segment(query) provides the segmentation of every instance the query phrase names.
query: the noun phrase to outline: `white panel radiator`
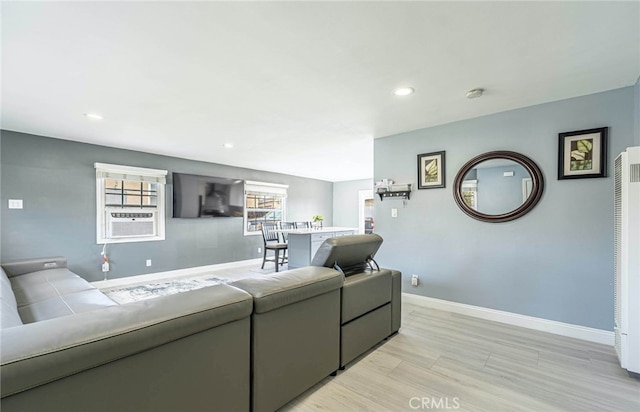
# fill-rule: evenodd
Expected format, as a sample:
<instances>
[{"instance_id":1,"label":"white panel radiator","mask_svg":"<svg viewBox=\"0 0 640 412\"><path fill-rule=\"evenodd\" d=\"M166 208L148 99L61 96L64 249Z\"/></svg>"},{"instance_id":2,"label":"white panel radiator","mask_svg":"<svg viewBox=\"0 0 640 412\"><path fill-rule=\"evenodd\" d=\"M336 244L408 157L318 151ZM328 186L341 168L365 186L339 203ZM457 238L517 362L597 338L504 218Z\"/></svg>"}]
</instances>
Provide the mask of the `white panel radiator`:
<instances>
[{"instance_id":1,"label":"white panel radiator","mask_svg":"<svg viewBox=\"0 0 640 412\"><path fill-rule=\"evenodd\" d=\"M615 320L614 330L615 336L615 348L622 367L632 373L640 373L640 147L631 147L617 157L615 161L615 203L614 222L615 226L614 235L615 279L614 296L615 308L614 312Z\"/></svg>"}]
</instances>

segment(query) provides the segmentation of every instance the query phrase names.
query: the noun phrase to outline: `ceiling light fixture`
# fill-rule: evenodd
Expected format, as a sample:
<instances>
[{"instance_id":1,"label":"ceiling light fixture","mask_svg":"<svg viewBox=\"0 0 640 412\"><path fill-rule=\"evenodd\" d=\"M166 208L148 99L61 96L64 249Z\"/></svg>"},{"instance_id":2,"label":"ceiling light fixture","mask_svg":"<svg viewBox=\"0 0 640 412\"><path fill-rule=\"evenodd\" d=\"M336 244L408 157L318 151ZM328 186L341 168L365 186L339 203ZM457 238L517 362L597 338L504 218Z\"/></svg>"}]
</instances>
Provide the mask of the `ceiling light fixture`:
<instances>
[{"instance_id":1,"label":"ceiling light fixture","mask_svg":"<svg viewBox=\"0 0 640 412\"><path fill-rule=\"evenodd\" d=\"M466 97L469 99L477 98L482 96L484 92L484 89L480 88L476 88L476 89L469 90L466 94Z\"/></svg>"},{"instance_id":2,"label":"ceiling light fixture","mask_svg":"<svg viewBox=\"0 0 640 412\"><path fill-rule=\"evenodd\" d=\"M224 143L223 146L224 148L229 149L233 148L234 146L234 144L232 143Z\"/></svg>"},{"instance_id":3,"label":"ceiling light fixture","mask_svg":"<svg viewBox=\"0 0 640 412\"><path fill-rule=\"evenodd\" d=\"M91 119L96 120L103 120L103 116L100 115L95 113L84 113L84 116Z\"/></svg>"},{"instance_id":4,"label":"ceiling light fixture","mask_svg":"<svg viewBox=\"0 0 640 412\"><path fill-rule=\"evenodd\" d=\"M394 95L399 96L407 96L412 94L416 91L413 88L409 87L399 87L401 88L396 88L393 92Z\"/></svg>"}]
</instances>

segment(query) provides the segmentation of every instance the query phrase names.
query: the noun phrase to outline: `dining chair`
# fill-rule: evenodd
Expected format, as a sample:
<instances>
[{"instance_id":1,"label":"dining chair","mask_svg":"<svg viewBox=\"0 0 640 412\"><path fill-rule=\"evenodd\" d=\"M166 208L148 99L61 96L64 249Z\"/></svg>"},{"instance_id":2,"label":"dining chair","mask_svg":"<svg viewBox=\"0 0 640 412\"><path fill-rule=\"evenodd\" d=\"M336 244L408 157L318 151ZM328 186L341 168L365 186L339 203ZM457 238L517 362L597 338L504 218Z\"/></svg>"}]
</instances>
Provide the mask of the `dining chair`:
<instances>
[{"instance_id":1,"label":"dining chair","mask_svg":"<svg viewBox=\"0 0 640 412\"><path fill-rule=\"evenodd\" d=\"M291 230L296 229L296 224L293 222L280 222L279 225L281 230ZM279 232L282 234L282 238L284 242L284 243L288 243L288 233L284 232Z\"/></svg>"},{"instance_id":2,"label":"dining chair","mask_svg":"<svg viewBox=\"0 0 640 412\"><path fill-rule=\"evenodd\" d=\"M293 223L295 224L296 229L307 229L311 227L310 222L306 221L308 222L297 222Z\"/></svg>"},{"instance_id":3,"label":"dining chair","mask_svg":"<svg viewBox=\"0 0 640 412\"><path fill-rule=\"evenodd\" d=\"M289 246L285 243L281 243L278 231L278 225L275 223L262 223L261 228L264 243L263 260L261 268L264 269L264 266L267 261L274 261L276 272L279 272L279 266L285 263L286 251ZM274 251L274 258L267 258L267 251ZM282 258L279 256L282 250Z\"/></svg>"}]
</instances>

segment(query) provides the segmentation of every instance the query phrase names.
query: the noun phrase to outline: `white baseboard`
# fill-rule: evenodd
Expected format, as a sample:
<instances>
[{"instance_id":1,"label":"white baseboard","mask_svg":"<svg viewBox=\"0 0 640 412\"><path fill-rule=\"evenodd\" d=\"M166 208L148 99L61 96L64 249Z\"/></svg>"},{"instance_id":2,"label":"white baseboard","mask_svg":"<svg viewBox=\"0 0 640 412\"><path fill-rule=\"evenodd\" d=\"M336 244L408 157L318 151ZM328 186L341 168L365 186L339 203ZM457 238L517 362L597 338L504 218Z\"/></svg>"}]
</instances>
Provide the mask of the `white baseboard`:
<instances>
[{"instance_id":1,"label":"white baseboard","mask_svg":"<svg viewBox=\"0 0 640 412\"><path fill-rule=\"evenodd\" d=\"M262 258L254 259L217 264L188 268L148 274L125 277L92 282L90 283L95 287L100 289L123 286L150 281L154 281L171 278L203 274L209 272L257 264L259 266L262 262Z\"/></svg>"},{"instance_id":2,"label":"white baseboard","mask_svg":"<svg viewBox=\"0 0 640 412\"><path fill-rule=\"evenodd\" d=\"M402 297L403 301L420 306L456 313L531 329L602 344L612 346L614 345L614 332L555 321L508 312L433 298L403 292Z\"/></svg>"}]
</instances>

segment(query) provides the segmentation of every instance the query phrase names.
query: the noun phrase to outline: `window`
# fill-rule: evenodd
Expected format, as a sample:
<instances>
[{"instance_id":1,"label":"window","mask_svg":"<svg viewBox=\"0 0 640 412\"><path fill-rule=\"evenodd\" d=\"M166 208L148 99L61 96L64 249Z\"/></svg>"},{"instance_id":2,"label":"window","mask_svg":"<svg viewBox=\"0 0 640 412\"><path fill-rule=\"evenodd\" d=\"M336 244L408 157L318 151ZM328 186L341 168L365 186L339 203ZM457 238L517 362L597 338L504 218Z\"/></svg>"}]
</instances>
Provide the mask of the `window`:
<instances>
[{"instance_id":1,"label":"window","mask_svg":"<svg viewBox=\"0 0 640 412\"><path fill-rule=\"evenodd\" d=\"M109 164L95 163L96 175L97 211L96 209L97 243L111 243L136 242L154 240L165 240L165 188L167 171Z\"/></svg>"},{"instance_id":2,"label":"window","mask_svg":"<svg viewBox=\"0 0 640 412\"><path fill-rule=\"evenodd\" d=\"M284 221L286 218L286 201L288 185L284 185L249 181L245 181L245 213L244 217L245 225L245 235L260 234L262 223L268 222L273 223Z\"/></svg>"},{"instance_id":3,"label":"window","mask_svg":"<svg viewBox=\"0 0 640 412\"><path fill-rule=\"evenodd\" d=\"M142 208L147 207L157 207L158 187L158 183L132 181L128 180L123 180L105 179L105 206L110 207L138 207Z\"/></svg>"}]
</instances>

